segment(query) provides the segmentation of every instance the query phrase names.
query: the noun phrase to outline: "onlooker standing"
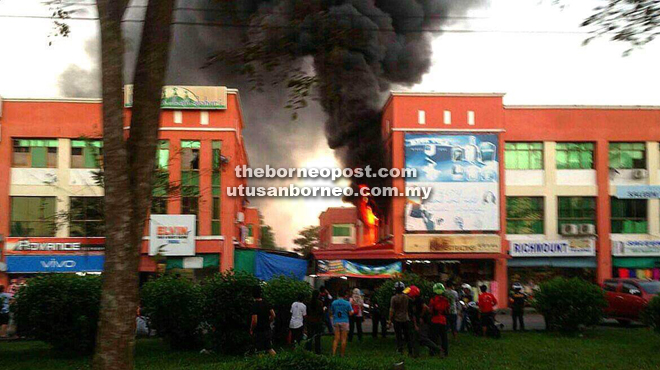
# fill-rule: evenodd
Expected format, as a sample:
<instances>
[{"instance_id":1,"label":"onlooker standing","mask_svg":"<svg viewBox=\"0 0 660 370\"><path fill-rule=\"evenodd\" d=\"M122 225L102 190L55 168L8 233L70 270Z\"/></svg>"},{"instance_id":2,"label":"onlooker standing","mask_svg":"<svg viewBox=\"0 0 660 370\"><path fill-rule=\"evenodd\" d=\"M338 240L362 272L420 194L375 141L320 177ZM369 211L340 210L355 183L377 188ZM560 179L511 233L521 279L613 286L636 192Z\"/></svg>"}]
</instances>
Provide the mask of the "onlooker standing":
<instances>
[{"instance_id":1,"label":"onlooker standing","mask_svg":"<svg viewBox=\"0 0 660 370\"><path fill-rule=\"evenodd\" d=\"M469 284L465 283L461 285L461 290L459 294L459 298L464 304L461 306L462 310L462 316L461 325L459 331L461 332L465 332L467 328L466 327L469 320L468 309L468 304L474 300L473 297L472 288ZM477 323L472 322L472 325L476 325Z\"/></svg>"},{"instance_id":2,"label":"onlooker standing","mask_svg":"<svg viewBox=\"0 0 660 370\"><path fill-rule=\"evenodd\" d=\"M308 339L306 349L312 351L312 342L314 346L314 352L317 354L321 354L321 339L323 332L323 326L325 313L323 304L320 298L320 292L317 290L313 291L311 299L308 306L307 315L307 325Z\"/></svg>"},{"instance_id":3,"label":"onlooker standing","mask_svg":"<svg viewBox=\"0 0 660 370\"><path fill-rule=\"evenodd\" d=\"M433 287L434 296L430 301L429 306L431 313L431 339L443 349L444 356L448 356L447 318L446 316L449 312L451 304L448 298L444 296L445 288L442 283L436 283Z\"/></svg>"},{"instance_id":4,"label":"onlooker standing","mask_svg":"<svg viewBox=\"0 0 660 370\"><path fill-rule=\"evenodd\" d=\"M454 288L454 284L451 282L447 282L447 294L449 298L450 302L450 306L449 311L447 318L448 330L451 331L453 338L455 339L457 338L458 324L457 326L458 318L458 313L460 310L460 303L459 296L458 292Z\"/></svg>"},{"instance_id":5,"label":"onlooker standing","mask_svg":"<svg viewBox=\"0 0 660 370\"><path fill-rule=\"evenodd\" d=\"M523 332L525 330L524 317L524 310L527 299L527 295L523 292L523 288L522 284L518 283L514 283L512 287L513 287L513 291L512 295L509 300L511 304L512 313L513 329L516 332L518 328L518 323L520 324L520 328Z\"/></svg>"},{"instance_id":6,"label":"onlooker standing","mask_svg":"<svg viewBox=\"0 0 660 370\"><path fill-rule=\"evenodd\" d=\"M292 304L290 312L291 312L291 317L289 326L292 336L292 343L298 344L302 341L304 329L304 319L307 314L307 310L306 306L303 302L304 298L304 294L299 294L296 301Z\"/></svg>"},{"instance_id":7,"label":"onlooker standing","mask_svg":"<svg viewBox=\"0 0 660 370\"><path fill-rule=\"evenodd\" d=\"M251 320L250 333L253 337L256 350L260 352L265 351L274 356L276 353L273 348L272 341L271 324L275 318L275 311L263 300L261 287L256 287L253 292L254 302L252 308L252 315Z\"/></svg>"},{"instance_id":8,"label":"onlooker standing","mask_svg":"<svg viewBox=\"0 0 660 370\"><path fill-rule=\"evenodd\" d=\"M440 347L430 339L430 311L428 306L422 301L420 289L413 285L403 291L411 298L410 313L414 328L415 344L415 354L418 355L418 345L426 346L429 350L431 356L442 352Z\"/></svg>"},{"instance_id":9,"label":"onlooker standing","mask_svg":"<svg viewBox=\"0 0 660 370\"><path fill-rule=\"evenodd\" d=\"M348 337L348 341L351 343L355 329L357 329L357 335L360 342L362 341L363 331L362 327L363 319L364 300L363 299L359 288L353 289L353 294L350 299L350 303L352 307L354 314L350 316L350 327Z\"/></svg>"},{"instance_id":10,"label":"onlooker standing","mask_svg":"<svg viewBox=\"0 0 660 370\"><path fill-rule=\"evenodd\" d=\"M331 320L330 309L333 299L329 292L325 286L321 286L319 290L320 290L320 298L323 303L324 307L325 316L324 317L324 321L327 328L329 334L333 335L333 326Z\"/></svg>"},{"instance_id":11,"label":"onlooker standing","mask_svg":"<svg viewBox=\"0 0 660 370\"><path fill-rule=\"evenodd\" d=\"M495 307L498 303L494 295L488 292L488 289L486 285L481 285L480 288L481 293L478 298L478 305L480 310L481 316L481 320L482 334L486 336L488 328L494 325L494 315Z\"/></svg>"},{"instance_id":12,"label":"onlooker standing","mask_svg":"<svg viewBox=\"0 0 660 370\"><path fill-rule=\"evenodd\" d=\"M377 301L375 295L371 296L370 304L372 323L372 337L377 339L379 327L380 325L382 332L382 337L385 338L387 331L387 315L381 311L380 305Z\"/></svg>"},{"instance_id":13,"label":"onlooker standing","mask_svg":"<svg viewBox=\"0 0 660 370\"><path fill-rule=\"evenodd\" d=\"M404 341L407 345L409 355L414 356L413 342L411 332L411 323L409 315L409 308L410 300L408 296L403 293L405 287L404 283L399 281L395 283L395 294L391 299L390 303L389 320L388 326L394 324L396 339L397 351L402 354L403 352Z\"/></svg>"},{"instance_id":14,"label":"onlooker standing","mask_svg":"<svg viewBox=\"0 0 660 370\"><path fill-rule=\"evenodd\" d=\"M333 355L335 355L339 344L341 341L341 356L344 357L347 341L347 337L349 329L349 318L353 313L352 307L348 300L349 300L350 294L348 289L343 291L343 295L331 304L330 312L332 316L334 333L333 348Z\"/></svg>"},{"instance_id":15,"label":"onlooker standing","mask_svg":"<svg viewBox=\"0 0 660 370\"><path fill-rule=\"evenodd\" d=\"M8 333L7 331L9 322L9 309L10 301L12 297L10 294L5 292L5 286L0 284L0 338L6 338Z\"/></svg>"}]
</instances>

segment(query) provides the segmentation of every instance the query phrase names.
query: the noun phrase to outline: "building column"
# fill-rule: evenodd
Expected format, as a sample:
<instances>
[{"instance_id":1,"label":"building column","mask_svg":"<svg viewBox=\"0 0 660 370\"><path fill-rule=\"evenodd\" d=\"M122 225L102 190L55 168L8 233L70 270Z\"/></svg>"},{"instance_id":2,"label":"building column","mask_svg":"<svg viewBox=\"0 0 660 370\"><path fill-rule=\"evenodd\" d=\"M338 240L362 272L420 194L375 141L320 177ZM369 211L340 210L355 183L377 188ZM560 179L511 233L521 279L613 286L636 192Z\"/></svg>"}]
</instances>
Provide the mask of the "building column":
<instances>
[{"instance_id":1,"label":"building column","mask_svg":"<svg viewBox=\"0 0 660 370\"><path fill-rule=\"evenodd\" d=\"M660 144L657 142L647 142L646 146L647 156L647 168L649 172L649 185L660 185L660 177L658 176L660 169ZM650 199L648 202L647 214L649 228L648 233L655 236L660 236L660 199Z\"/></svg>"},{"instance_id":2,"label":"building column","mask_svg":"<svg viewBox=\"0 0 660 370\"><path fill-rule=\"evenodd\" d=\"M506 258L498 258L494 260L495 268L494 273L498 288L496 293L498 302L498 308L508 308L508 279L507 262Z\"/></svg>"},{"instance_id":3,"label":"building column","mask_svg":"<svg viewBox=\"0 0 660 370\"><path fill-rule=\"evenodd\" d=\"M544 142L544 188L543 192L545 197L544 202L544 234L548 240L554 240L559 238L558 229L558 204L557 195L558 193L557 186L556 146L556 142Z\"/></svg>"},{"instance_id":4,"label":"building column","mask_svg":"<svg viewBox=\"0 0 660 370\"><path fill-rule=\"evenodd\" d=\"M54 187L57 199L56 204L56 214L58 215L69 214L70 208L70 201L69 194L61 189L69 189L70 187L71 150L71 140L59 138L58 141L57 155L58 153L57 179L58 187ZM62 225L61 220L57 220L57 228L55 236L58 237L69 237L69 226L67 221Z\"/></svg>"},{"instance_id":5,"label":"building column","mask_svg":"<svg viewBox=\"0 0 660 370\"><path fill-rule=\"evenodd\" d=\"M610 190L609 151L609 142L606 140L600 140L596 143L595 160L595 166L597 173L597 177L598 193L596 209L597 213L597 232L598 236L597 243L597 279L599 283L612 277L612 267L611 244L610 236L611 234L611 213Z\"/></svg>"}]
</instances>

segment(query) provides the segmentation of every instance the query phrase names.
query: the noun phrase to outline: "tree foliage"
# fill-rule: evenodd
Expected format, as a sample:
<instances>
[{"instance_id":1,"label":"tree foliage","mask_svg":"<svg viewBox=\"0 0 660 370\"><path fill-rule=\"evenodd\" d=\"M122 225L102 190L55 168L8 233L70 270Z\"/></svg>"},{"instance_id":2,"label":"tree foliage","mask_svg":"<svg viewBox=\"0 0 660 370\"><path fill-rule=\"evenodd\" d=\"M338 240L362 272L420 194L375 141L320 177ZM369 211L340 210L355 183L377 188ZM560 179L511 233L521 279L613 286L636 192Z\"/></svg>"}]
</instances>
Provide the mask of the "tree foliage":
<instances>
[{"instance_id":1,"label":"tree foliage","mask_svg":"<svg viewBox=\"0 0 660 370\"><path fill-rule=\"evenodd\" d=\"M642 314L642 319L644 323L654 329L656 333L660 334L660 296L656 296L651 299L648 305Z\"/></svg>"},{"instance_id":2,"label":"tree foliage","mask_svg":"<svg viewBox=\"0 0 660 370\"><path fill-rule=\"evenodd\" d=\"M306 257L316 248L319 246L319 236L320 226L308 226L299 232L299 237L292 242L298 246L294 250L294 251L301 254Z\"/></svg>"},{"instance_id":3,"label":"tree foliage","mask_svg":"<svg viewBox=\"0 0 660 370\"><path fill-rule=\"evenodd\" d=\"M275 238L272 227L268 225L260 225L260 236L259 247L262 249L273 250L278 249L277 244L276 246Z\"/></svg>"},{"instance_id":4,"label":"tree foliage","mask_svg":"<svg viewBox=\"0 0 660 370\"><path fill-rule=\"evenodd\" d=\"M389 312L391 297L395 294L394 285L397 281L402 281L406 287L413 285L417 286L420 290L422 299L427 303L433 295L432 287L434 283L420 276L413 273L402 273L400 276L387 280L375 290L374 297L379 306L381 313L387 316Z\"/></svg>"}]
</instances>

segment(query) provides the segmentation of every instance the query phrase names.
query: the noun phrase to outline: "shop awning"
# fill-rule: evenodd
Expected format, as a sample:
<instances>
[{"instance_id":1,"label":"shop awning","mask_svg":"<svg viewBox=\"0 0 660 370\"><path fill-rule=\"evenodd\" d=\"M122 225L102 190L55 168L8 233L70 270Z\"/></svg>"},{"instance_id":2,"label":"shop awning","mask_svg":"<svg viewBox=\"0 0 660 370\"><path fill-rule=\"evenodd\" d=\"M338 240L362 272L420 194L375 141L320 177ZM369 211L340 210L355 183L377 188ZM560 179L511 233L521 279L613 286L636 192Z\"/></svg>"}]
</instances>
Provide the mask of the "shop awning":
<instances>
[{"instance_id":1,"label":"shop awning","mask_svg":"<svg viewBox=\"0 0 660 370\"><path fill-rule=\"evenodd\" d=\"M234 271L240 271L254 274L255 268L256 250L252 249L246 250L236 249L234 252Z\"/></svg>"},{"instance_id":2,"label":"shop awning","mask_svg":"<svg viewBox=\"0 0 660 370\"><path fill-rule=\"evenodd\" d=\"M548 267L583 268L597 268L597 262L595 258L583 257L553 257L549 258L514 258L507 261L507 267L539 267L543 266Z\"/></svg>"},{"instance_id":3,"label":"shop awning","mask_svg":"<svg viewBox=\"0 0 660 370\"><path fill-rule=\"evenodd\" d=\"M197 269L210 267L219 268L219 254L202 254L191 257L168 257L166 263L166 269L184 268L185 269Z\"/></svg>"},{"instance_id":4,"label":"shop awning","mask_svg":"<svg viewBox=\"0 0 660 370\"><path fill-rule=\"evenodd\" d=\"M613 267L630 268L634 268L639 269L660 267L660 257L613 257L612 261Z\"/></svg>"}]
</instances>

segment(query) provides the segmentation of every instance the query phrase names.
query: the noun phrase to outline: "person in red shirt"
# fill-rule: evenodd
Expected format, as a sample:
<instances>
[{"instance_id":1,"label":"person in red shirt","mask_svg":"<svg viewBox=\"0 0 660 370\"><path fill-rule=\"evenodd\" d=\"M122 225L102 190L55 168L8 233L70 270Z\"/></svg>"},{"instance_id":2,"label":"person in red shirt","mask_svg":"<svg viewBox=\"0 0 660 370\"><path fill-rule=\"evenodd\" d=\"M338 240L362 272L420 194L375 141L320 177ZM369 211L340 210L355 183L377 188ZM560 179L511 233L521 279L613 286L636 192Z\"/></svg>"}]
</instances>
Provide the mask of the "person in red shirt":
<instances>
[{"instance_id":1,"label":"person in red shirt","mask_svg":"<svg viewBox=\"0 0 660 370\"><path fill-rule=\"evenodd\" d=\"M449 313L450 303L449 299L444 296L445 288L442 283L438 283L433 286L434 297L430 300L429 307L431 314L431 328L430 332L432 341L440 347L445 357L448 356L447 315Z\"/></svg>"},{"instance_id":2,"label":"person in red shirt","mask_svg":"<svg viewBox=\"0 0 660 370\"><path fill-rule=\"evenodd\" d=\"M496 305L497 307L498 302L495 296L489 292L486 285L481 285L480 287L481 293L478 298L478 304L481 314L481 323L483 335L486 336L487 331L488 327L494 324L494 312Z\"/></svg>"}]
</instances>

